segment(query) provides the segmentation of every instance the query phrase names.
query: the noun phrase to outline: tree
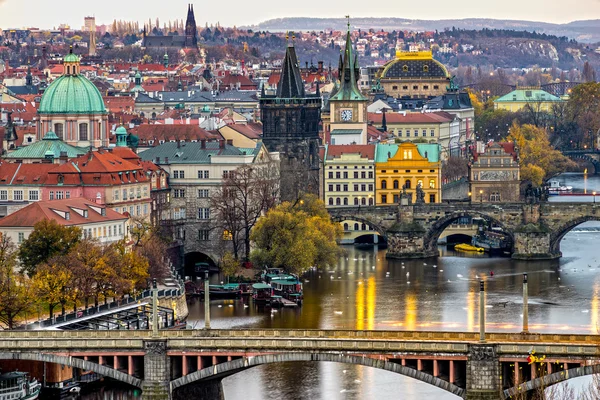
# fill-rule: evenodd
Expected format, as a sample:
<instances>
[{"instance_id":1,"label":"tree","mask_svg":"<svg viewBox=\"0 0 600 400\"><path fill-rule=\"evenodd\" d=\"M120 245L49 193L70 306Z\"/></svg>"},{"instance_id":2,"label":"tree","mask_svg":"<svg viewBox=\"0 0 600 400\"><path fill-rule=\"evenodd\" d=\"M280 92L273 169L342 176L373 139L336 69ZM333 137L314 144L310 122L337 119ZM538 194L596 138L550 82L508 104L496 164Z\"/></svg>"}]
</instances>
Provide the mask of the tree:
<instances>
[{"instance_id":1,"label":"tree","mask_svg":"<svg viewBox=\"0 0 600 400\"><path fill-rule=\"evenodd\" d=\"M13 329L17 318L29 310L35 300L31 288L31 284L25 275L17 272L17 251L15 246L7 235L3 235L0 239L0 323L9 329Z\"/></svg>"},{"instance_id":2,"label":"tree","mask_svg":"<svg viewBox=\"0 0 600 400\"><path fill-rule=\"evenodd\" d=\"M220 265L221 272L228 278L235 276L240 270L240 263L231 252L226 252L223 256Z\"/></svg>"},{"instance_id":3,"label":"tree","mask_svg":"<svg viewBox=\"0 0 600 400\"><path fill-rule=\"evenodd\" d=\"M167 255L167 243L155 233L151 233L150 235L144 238L139 246L135 247L134 251L135 251L141 256L148 260L149 265L148 270L149 276L158 280L159 282L170 276L170 261Z\"/></svg>"},{"instance_id":4,"label":"tree","mask_svg":"<svg viewBox=\"0 0 600 400\"><path fill-rule=\"evenodd\" d=\"M73 274L70 268L62 260L55 258L47 264L43 264L38 267L33 278L33 286L38 298L44 301L48 304L49 317L52 318L54 309L59 303L62 307L62 314L65 314L65 306L67 302L75 300L74 291L72 290Z\"/></svg>"},{"instance_id":5,"label":"tree","mask_svg":"<svg viewBox=\"0 0 600 400\"><path fill-rule=\"evenodd\" d=\"M38 265L48 262L54 255L64 255L68 253L71 248L81 240L81 229L76 227L68 227L60 225L55 221L44 219L36 223L33 231L25 241L21 245L19 251L19 257L23 269L30 276L34 275Z\"/></svg>"},{"instance_id":6,"label":"tree","mask_svg":"<svg viewBox=\"0 0 600 400\"><path fill-rule=\"evenodd\" d=\"M332 222L326 210L323 202L313 195L305 195L294 204L285 202L269 211L266 215L259 220L251 234L251 238L255 245L255 249L251 255L252 260L258 265L270 267L279 267L293 273L302 273L312 266L321 267L335 264L339 253L337 241L341 236L341 227L336 223Z\"/></svg>"},{"instance_id":7,"label":"tree","mask_svg":"<svg viewBox=\"0 0 600 400\"><path fill-rule=\"evenodd\" d=\"M128 249L124 241L122 240L109 246L108 251L113 253L112 256L116 258L117 279L115 281L114 290L116 295L134 294L138 290L145 288L147 284L149 264L147 259L136 252Z\"/></svg>"},{"instance_id":8,"label":"tree","mask_svg":"<svg viewBox=\"0 0 600 400\"><path fill-rule=\"evenodd\" d=\"M211 200L212 207L216 212L217 228L231 236L234 257L239 260L239 254L243 249L245 259L249 260L250 250L250 233L260 217L267 211L274 206L278 198L279 191L278 180L278 172L274 163L268 162L262 165L244 166L230 172Z\"/></svg>"},{"instance_id":9,"label":"tree","mask_svg":"<svg viewBox=\"0 0 600 400\"><path fill-rule=\"evenodd\" d=\"M581 148L586 147L597 148L596 142L600 133L600 112L597 111L600 109L600 83L596 82L588 82L583 84L578 85L572 89L567 105L567 111L569 119L576 123L578 131L579 147Z\"/></svg>"},{"instance_id":10,"label":"tree","mask_svg":"<svg viewBox=\"0 0 600 400\"><path fill-rule=\"evenodd\" d=\"M442 177L445 182L457 180L464 177L468 177L468 163L467 159L460 157L451 156L443 162L442 171Z\"/></svg>"},{"instance_id":11,"label":"tree","mask_svg":"<svg viewBox=\"0 0 600 400\"><path fill-rule=\"evenodd\" d=\"M546 180L563 172L568 168L574 166L574 163L556 149L551 146L547 132L544 128L536 127L528 124L521 126L515 121L510 129L510 134L507 140L516 142L519 152L520 157L521 179L525 181L529 181L535 186L539 187Z\"/></svg>"},{"instance_id":12,"label":"tree","mask_svg":"<svg viewBox=\"0 0 600 400\"><path fill-rule=\"evenodd\" d=\"M98 264L101 262L104 250L96 241L89 239L84 239L73 247L67 256L67 261L70 266L73 273L73 285L76 289L77 300L83 301L86 309L89 305L89 299L94 297L96 290L96 286L97 278L94 274L96 273Z\"/></svg>"}]
</instances>

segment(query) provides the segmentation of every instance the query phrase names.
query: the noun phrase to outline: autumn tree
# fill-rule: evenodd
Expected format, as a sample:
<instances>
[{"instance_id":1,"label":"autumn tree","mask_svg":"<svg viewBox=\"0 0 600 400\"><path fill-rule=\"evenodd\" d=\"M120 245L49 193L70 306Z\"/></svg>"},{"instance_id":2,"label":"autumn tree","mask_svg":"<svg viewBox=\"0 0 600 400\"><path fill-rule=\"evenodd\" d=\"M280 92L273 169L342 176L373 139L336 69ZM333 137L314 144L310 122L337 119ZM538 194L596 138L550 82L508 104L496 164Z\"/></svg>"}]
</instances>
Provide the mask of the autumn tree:
<instances>
[{"instance_id":1,"label":"autumn tree","mask_svg":"<svg viewBox=\"0 0 600 400\"><path fill-rule=\"evenodd\" d=\"M90 299L94 298L96 291L97 274L99 267L102 268L103 264L104 249L97 241L90 239L84 239L75 245L66 257L73 273L73 285L77 288L76 295L78 301L80 301L88 308ZM102 274L102 280L106 275Z\"/></svg>"},{"instance_id":2,"label":"autumn tree","mask_svg":"<svg viewBox=\"0 0 600 400\"><path fill-rule=\"evenodd\" d=\"M17 272L17 251L15 246L7 235L2 235L0 239L0 323L9 329L13 329L17 318L29 310L35 301L35 297L33 294L31 284L27 276L22 273Z\"/></svg>"},{"instance_id":3,"label":"autumn tree","mask_svg":"<svg viewBox=\"0 0 600 400\"><path fill-rule=\"evenodd\" d=\"M216 213L216 228L230 236L232 242L234 258L238 259L242 250L247 261L249 259L250 251L250 233L260 217L277 203L279 192L279 176L276 165L270 161L261 165L245 166L229 172L222 185L211 198L211 207Z\"/></svg>"},{"instance_id":4,"label":"autumn tree","mask_svg":"<svg viewBox=\"0 0 600 400\"><path fill-rule=\"evenodd\" d=\"M543 128L533 126L527 124L521 126L515 121L510 129L509 141L513 141L518 145L520 160L520 171L521 179L525 181L530 181L534 186L538 187L542 185L544 181L563 172L575 164L559 151L552 147L549 140L547 131Z\"/></svg>"},{"instance_id":5,"label":"autumn tree","mask_svg":"<svg viewBox=\"0 0 600 400\"><path fill-rule=\"evenodd\" d=\"M600 82L588 82L576 86L572 90L567 104L568 116L577 126L578 133L577 138L579 148L586 147L594 148L598 147L597 142L600 131L600 93Z\"/></svg>"},{"instance_id":6,"label":"autumn tree","mask_svg":"<svg viewBox=\"0 0 600 400\"><path fill-rule=\"evenodd\" d=\"M462 157L456 157L452 156L442 162L442 177L444 181L453 181L468 176L468 160Z\"/></svg>"},{"instance_id":7,"label":"autumn tree","mask_svg":"<svg viewBox=\"0 0 600 400\"><path fill-rule=\"evenodd\" d=\"M167 255L167 242L156 233L152 232L151 234L143 238L139 246L136 246L133 250L141 256L148 260L149 265L148 268L148 273L150 277L158 280L159 282L170 276L170 261Z\"/></svg>"},{"instance_id":8,"label":"autumn tree","mask_svg":"<svg viewBox=\"0 0 600 400\"><path fill-rule=\"evenodd\" d=\"M47 262L54 256L67 254L71 248L81 240L81 229L77 227L69 227L58 224L55 220L44 219L34 224L34 230L24 242L20 245L19 252L19 257L23 269L30 277L35 274L37 266Z\"/></svg>"},{"instance_id":9,"label":"autumn tree","mask_svg":"<svg viewBox=\"0 0 600 400\"><path fill-rule=\"evenodd\" d=\"M147 286L149 264L147 259L126 246L125 242L122 240L111 245L108 250L116 261L117 277L114 288L115 294L120 295L133 294Z\"/></svg>"},{"instance_id":10,"label":"autumn tree","mask_svg":"<svg viewBox=\"0 0 600 400\"><path fill-rule=\"evenodd\" d=\"M293 273L302 273L312 266L321 267L336 264L339 253L337 241L341 236L341 227L336 223L332 222L326 210L323 202L313 195L305 195L295 203L285 202L271 210L259 220L251 234L251 238L255 245L255 249L250 256L256 265L271 267L279 267Z\"/></svg>"},{"instance_id":11,"label":"autumn tree","mask_svg":"<svg viewBox=\"0 0 600 400\"><path fill-rule=\"evenodd\" d=\"M38 298L48 304L49 317L52 318L54 309L57 305L61 305L63 315L65 312L65 306L70 301L74 301L76 297L73 287L73 273L69 266L58 258L54 258L49 263L38 266L33 277L33 286Z\"/></svg>"},{"instance_id":12,"label":"autumn tree","mask_svg":"<svg viewBox=\"0 0 600 400\"><path fill-rule=\"evenodd\" d=\"M221 271L228 279L234 276L240 272L240 266L241 268L240 261L230 252L226 252L223 256L220 263L220 267Z\"/></svg>"}]
</instances>

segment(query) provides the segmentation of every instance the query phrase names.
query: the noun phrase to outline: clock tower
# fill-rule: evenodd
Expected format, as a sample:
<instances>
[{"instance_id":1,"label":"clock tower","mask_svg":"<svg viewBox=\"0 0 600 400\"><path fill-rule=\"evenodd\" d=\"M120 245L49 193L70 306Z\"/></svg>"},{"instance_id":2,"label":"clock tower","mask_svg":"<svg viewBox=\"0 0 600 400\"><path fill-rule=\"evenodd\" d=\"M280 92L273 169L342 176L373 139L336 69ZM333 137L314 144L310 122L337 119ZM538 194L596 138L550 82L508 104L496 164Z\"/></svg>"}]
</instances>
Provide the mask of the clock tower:
<instances>
[{"instance_id":1,"label":"clock tower","mask_svg":"<svg viewBox=\"0 0 600 400\"><path fill-rule=\"evenodd\" d=\"M344 54L340 56L339 74L340 84L339 90L329 99L331 120L330 127L330 144L367 144L367 106L368 98L362 94L357 84L360 74L357 59L353 52L350 28L349 22Z\"/></svg>"}]
</instances>

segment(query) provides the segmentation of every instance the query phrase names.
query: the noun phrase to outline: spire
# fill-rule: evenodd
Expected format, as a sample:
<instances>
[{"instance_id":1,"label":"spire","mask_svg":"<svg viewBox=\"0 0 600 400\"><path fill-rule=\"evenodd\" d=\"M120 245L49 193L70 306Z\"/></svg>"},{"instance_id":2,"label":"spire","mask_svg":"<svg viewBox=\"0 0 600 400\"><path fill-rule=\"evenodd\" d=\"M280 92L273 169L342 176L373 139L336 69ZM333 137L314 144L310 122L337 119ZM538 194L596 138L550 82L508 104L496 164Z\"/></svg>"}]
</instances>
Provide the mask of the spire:
<instances>
[{"instance_id":1,"label":"spire","mask_svg":"<svg viewBox=\"0 0 600 400\"><path fill-rule=\"evenodd\" d=\"M301 76L295 49L293 45L286 47L286 53L283 64L280 78L277 90L277 98L301 98L305 97L305 91Z\"/></svg>"},{"instance_id":2,"label":"spire","mask_svg":"<svg viewBox=\"0 0 600 400\"><path fill-rule=\"evenodd\" d=\"M358 61L353 52L352 40L348 15L348 27L345 47L343 53L343 59L340 54L340 73L339 77L340 83L340 89L336 94L331 96L331 100L356 100L363 101L367 100L365 96L363 96L357 84L357 81L359 77L358 68Z\"/></svg>"},{"instance_id":3,"label":"spire","mask_svg":"<svg viewBox=\"0 0 600 400\"><path fill-rule=\"evenodd\" d=\"M320 97L320 86L319 81L317 81L316 86L316 96Z\"/></svg>"},{"instance_id":4,"label":"spire","mask_svg":"<svg viewBox=\"0 0 600 400\"><path fill-rule=\"evenodd\" d=\"M382 128L385 133L387 130L386 112L386 108L383 108L382 113L383 111L382 120Z\"/></svg>"}]
</instances>

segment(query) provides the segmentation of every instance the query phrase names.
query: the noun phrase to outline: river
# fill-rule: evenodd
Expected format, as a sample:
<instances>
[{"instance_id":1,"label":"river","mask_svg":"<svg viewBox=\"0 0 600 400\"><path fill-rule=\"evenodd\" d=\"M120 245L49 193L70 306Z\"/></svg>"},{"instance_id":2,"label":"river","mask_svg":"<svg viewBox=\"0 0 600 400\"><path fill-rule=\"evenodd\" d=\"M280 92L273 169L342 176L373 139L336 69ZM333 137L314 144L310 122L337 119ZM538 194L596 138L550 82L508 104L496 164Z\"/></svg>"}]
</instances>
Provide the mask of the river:
<instances>
[{"instance_id":1,"label":"river","mask_svg":"<svg viewBox=\"0 0 600 400\"><path fill-rule=\"evenodd\" d=\"M600 253L596 248L600 232L571 232L560 242L563 256L560 260L531 262L458 253L440 247L441 257L427 260L386 260L384 249L359 250L351 246L343 246L344 254L335 268L307 273L304 284L304 305L299 308L264 312L239 300L211 301L211 327L216 328L310 328L335 329L478 331L478 279L486 280L487 330L519 332L522 324L522 274L527 272L529 277L529 329L535 332L600 333ZM305 400L358 399L424 399L449 400L457 397L427 384L389 372L365 367L332 363L285 363L256 367L222 380L226 399L262 400L267 399ZM581 174L564 174L559 180L579 190L600 191L600 176L585 177ZM189 322L201 328L205 322L203 302L190 304ZM133 392L109 391L105 394L86 395L84 399L134 398ZM550 201L594 201L593 196L552 197ZM600 223L591 222L581 226L600 227Z\"/></svg>"}]
</instances>

